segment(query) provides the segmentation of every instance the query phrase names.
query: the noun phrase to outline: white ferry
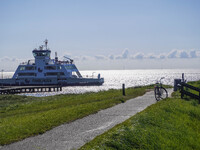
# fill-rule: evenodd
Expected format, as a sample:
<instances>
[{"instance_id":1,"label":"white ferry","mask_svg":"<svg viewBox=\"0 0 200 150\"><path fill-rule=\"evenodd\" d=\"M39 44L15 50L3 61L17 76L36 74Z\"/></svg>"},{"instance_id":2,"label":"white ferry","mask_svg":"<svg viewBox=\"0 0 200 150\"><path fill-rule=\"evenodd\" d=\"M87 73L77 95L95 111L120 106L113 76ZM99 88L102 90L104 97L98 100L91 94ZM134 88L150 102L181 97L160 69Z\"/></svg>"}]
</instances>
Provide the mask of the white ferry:
<instances>
[{"instance_id":1,"label":"white ferry","mask_svg":"<svg viewBox=\"0 0 200 150\"><path fill-rule=\"evenodd\" d=\"M74 63L72 59L66 57L67 60L63 61L59 61L57 55L57 53L55 53L55 59L51 59L50 54L51 54L51 50L47 47L48 42L49 41L45 40L45 45L40 46L39 49L34 49L32 52L35 59L33 60L29 60L25 63L21 63L18 67L12 78L8 79L0 79L0 85L3 86L30 86L35 85L39 86L50 85L71 86L77 86L102 85L104 82L104 78L101 78L99 73L97 78L83 78L81 74Z\"/></svg>"}]
</instances>

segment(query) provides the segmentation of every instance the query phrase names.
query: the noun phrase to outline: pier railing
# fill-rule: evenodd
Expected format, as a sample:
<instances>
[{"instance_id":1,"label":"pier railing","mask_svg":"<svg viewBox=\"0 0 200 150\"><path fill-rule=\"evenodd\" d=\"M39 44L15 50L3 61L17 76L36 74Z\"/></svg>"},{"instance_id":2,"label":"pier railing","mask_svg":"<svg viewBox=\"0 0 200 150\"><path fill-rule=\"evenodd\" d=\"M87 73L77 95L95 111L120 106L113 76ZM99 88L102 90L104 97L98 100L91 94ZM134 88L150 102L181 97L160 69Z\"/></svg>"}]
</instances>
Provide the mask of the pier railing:
<instances>
[{"instance_id":1,"label":"pier railing","mask_svg":"<svg viewBox=\"0 0 200 150\"><path fill-rule=\"evenodd\" d=\"M27 93L31 93L46 92L55 92L62 91L62 86L57 86L57 85L55 86L18 86L14 87L16 86L10 87L1 87L0 91L0 95L9 94L14 94Z\"/></svg>"}]
</instances>

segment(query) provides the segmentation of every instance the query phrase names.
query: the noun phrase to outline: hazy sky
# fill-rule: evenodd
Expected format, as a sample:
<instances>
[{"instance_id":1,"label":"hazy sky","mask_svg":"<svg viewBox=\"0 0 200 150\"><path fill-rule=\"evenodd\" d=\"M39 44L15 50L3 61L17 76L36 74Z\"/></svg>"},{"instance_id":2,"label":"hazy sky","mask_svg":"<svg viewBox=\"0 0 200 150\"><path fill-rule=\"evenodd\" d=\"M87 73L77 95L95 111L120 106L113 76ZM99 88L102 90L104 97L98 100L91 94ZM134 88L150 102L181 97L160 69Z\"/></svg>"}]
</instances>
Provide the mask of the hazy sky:
<instances>
[{"instance_id":1,"label":"hazy sky","mask_svg":"<svg viewBox=\"0 0 200 150\"><path fill-rule=\"evenodd\" d=\"M200 62L200 0L97 0L11 0L0 0L0 69L9 70L15 69L19 62L32 58L32 50L42 44L46 37L49 41L49 46L52 51L53 58L56 50L61 59L63 55L68 55L75 59L80 69L140 69L163 68L199 68Z\"/></svg>"}]
</instances>

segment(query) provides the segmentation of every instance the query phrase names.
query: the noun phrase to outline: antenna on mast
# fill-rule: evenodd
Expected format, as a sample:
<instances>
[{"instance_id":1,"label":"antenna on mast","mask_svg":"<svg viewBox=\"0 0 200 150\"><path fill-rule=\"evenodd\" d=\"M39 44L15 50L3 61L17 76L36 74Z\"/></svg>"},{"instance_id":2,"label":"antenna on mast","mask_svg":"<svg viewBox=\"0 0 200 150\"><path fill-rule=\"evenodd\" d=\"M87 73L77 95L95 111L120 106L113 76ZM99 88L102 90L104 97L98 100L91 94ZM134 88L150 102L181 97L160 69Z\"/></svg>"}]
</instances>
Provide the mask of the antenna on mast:
<instances>
[{"instance_id":1,"label":"antenna on mast","mask_svg":"<svg viewBox=\"0 0 200 150\"><path fill-rule=\"evenodd\" d=\"M55 52L55 62L58 62L57 52Z\"/></svg>"},{"instance_id":2,"label":"antenna on mast","mask_svg":"<svg viewBox=\"0 0 200 150\"><path fill-rule=\"evenodd\" d=\"M47 50L47 48L48 40L47 39L43 42L45 42L45 46Z\"/></svg>"},{"instance_id":3,"label":"antenna on mast","mask_svg":"<svg viewBox=\"0 0 200 150\"><path fill-rule=\"evenodd\" d=\"M55 57L57 57L57 52L55 52Z\"/></svg>"}]
</instances>

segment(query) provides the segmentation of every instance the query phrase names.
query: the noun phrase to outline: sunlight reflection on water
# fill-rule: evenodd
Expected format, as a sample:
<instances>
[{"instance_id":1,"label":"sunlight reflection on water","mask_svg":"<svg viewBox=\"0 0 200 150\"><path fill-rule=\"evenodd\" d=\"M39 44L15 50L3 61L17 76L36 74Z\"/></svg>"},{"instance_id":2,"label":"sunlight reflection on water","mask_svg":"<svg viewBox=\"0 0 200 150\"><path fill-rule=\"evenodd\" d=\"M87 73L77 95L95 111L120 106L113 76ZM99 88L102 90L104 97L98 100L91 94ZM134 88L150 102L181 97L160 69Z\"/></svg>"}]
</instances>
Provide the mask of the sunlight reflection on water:
<instances>
[{"instance_id":1,"label":"sunlight reflection on water","mask_svg":"<svg viewBox=\"0 0 200 150\"><path fill-rule=\"evenodd\" d=\"M92 92L96 92L104 90L113 89L118 89L122 88L122 83L125 83L126 88L127 87L131 87L145 85L153 84L162 77L165 77L164 81L163 79L163 84L173 85L174 79L177 78L181 78L183 72L185 75L185 79L188 81L193 81L200 80L200 69L170 69L162 69L158 70L101 70L93 71L95 70L89 71L81 71L81 74L84 76L93 74L95 78L99 72L103 78L104 76L104 84L101 86L85 86L81 87L79 86L67 87L63 87L63 90L59 92L50 92L38 93L24 94L24 95L41 97L43 96L47 96L61 94L66 94ZM4 73L5 78L6 77L11 77L13 73Z\"/></svg>"}]
</instances>

